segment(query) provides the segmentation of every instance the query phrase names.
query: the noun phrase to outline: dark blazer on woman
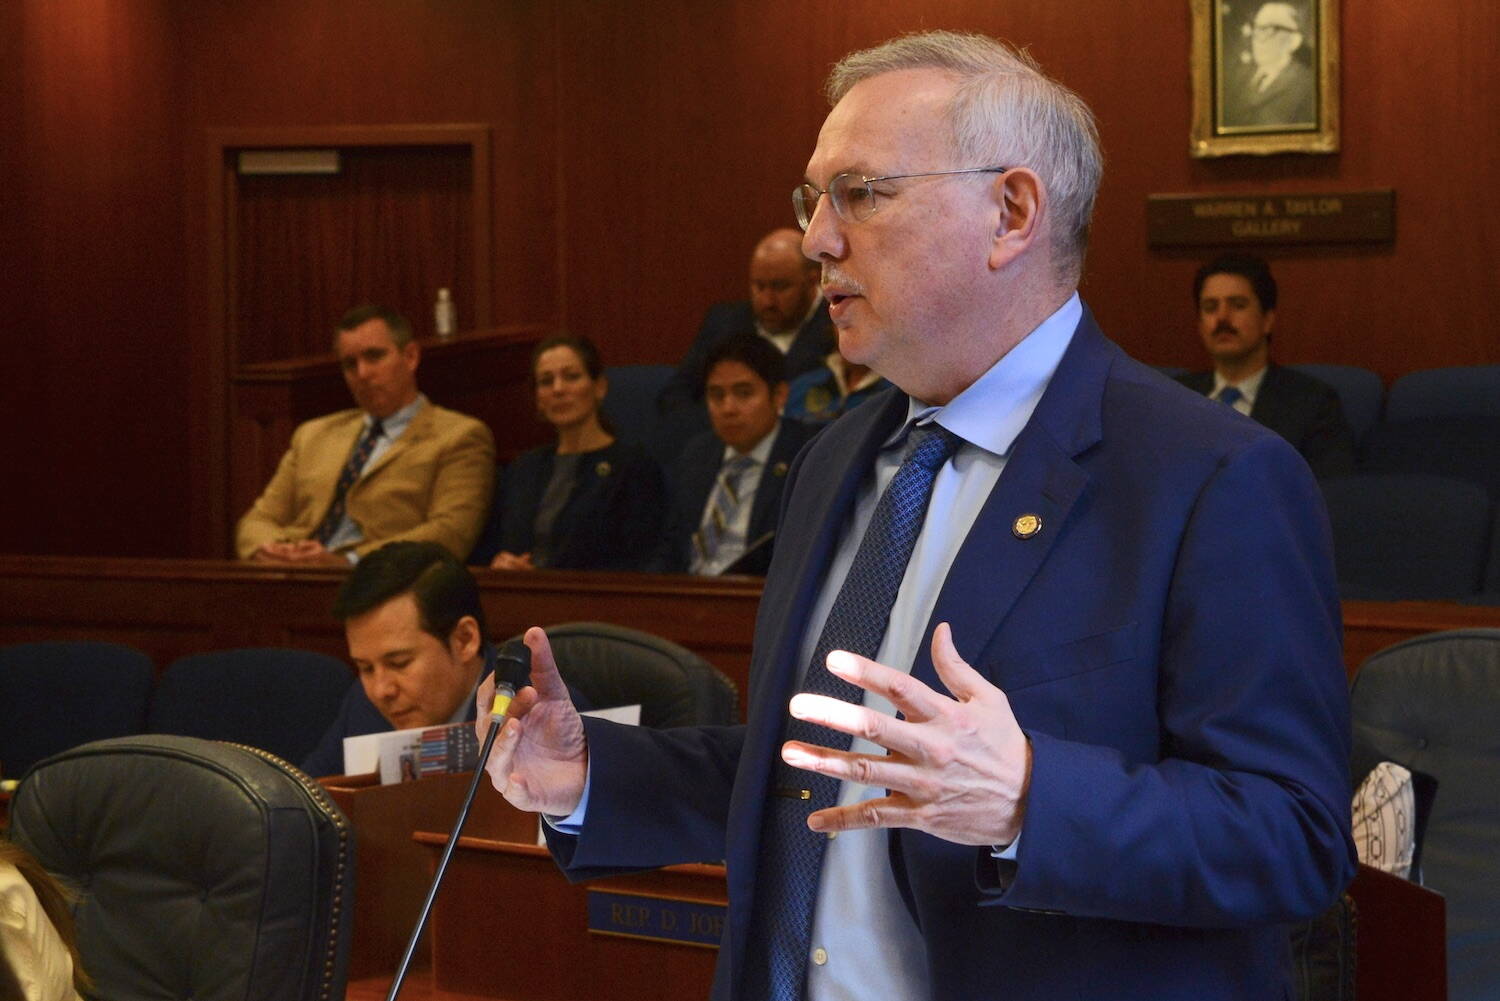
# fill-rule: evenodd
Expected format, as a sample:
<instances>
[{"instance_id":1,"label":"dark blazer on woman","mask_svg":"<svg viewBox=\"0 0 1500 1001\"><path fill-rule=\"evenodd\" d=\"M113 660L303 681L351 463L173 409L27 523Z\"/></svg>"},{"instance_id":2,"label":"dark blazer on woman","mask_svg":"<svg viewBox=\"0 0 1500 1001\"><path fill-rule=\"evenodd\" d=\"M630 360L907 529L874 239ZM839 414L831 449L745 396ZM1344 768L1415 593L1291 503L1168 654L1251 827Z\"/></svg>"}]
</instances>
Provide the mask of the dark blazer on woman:
<instances>
[{"instance_id":1,"label":"dark blazer on woman","mask_svg":"<svg viewBox=\"0 0 1500 1001\"><path fill-rule=\"evenodd\" d=\"M607 447L581 455L572 489L552 528L552 552L546 567L560 569L646 570L658 543L668 502L663 477L658 465L642 448L618 440ZM497 552L527 553L533 550L533 529L540 503L550 479L556 455L555 443L524 453L499 474L490 519L469 562L486 566Z\"/></svg>"}]
</instances>

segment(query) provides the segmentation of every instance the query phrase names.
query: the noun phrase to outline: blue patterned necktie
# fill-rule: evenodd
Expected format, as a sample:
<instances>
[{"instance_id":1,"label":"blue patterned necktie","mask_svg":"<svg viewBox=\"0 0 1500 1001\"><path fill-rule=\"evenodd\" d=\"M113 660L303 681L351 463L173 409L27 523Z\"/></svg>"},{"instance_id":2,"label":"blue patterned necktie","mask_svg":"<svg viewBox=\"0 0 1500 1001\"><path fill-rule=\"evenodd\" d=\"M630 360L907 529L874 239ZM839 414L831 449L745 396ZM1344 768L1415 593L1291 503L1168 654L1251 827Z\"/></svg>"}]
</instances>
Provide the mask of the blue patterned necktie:
<instances>
[{"instance_id":1,"label":"blue patterned necktie","mask_svg":"<svg viewBox=\"0 0 1500 1001\"><path fill-rule=\"evenodd\" d=\"M376 420L367 429L356 445L341 473L336 484L333 500L314 537L320 543L325 545L332 539L344 517L348 490L357 479L367 462L382 432L381 422Z\"/></svg>"},{"instance_id":2,"label":"blue patterned necktie","mask_svg":"<svg viewBox=\"0 0 1500 1001\"><path fill-rule=\"evenodd\" d=\"M693 537L695 552L693 572L701 572L713 562L719 550L731 537L734 521L742 501L740 492L742 477L755 462L749 455L737 455L724 463L716 480L707 519Z\"/></svg>"},{"instance_id":3,"label":"blue patterned necktie","mask_svg":"<svg viewBox=\"0 0 1500 1001\"><path fill-rule=\"evenodd\" d=\"M803 997L813 914L826 836L811 831L805 822L810 813L836 804L840 783L837 779L793 768L781 761L778 753L761 833L755 905L748 940L745 998L797 1001ZM847 650L873 659L879 650L894 602L924 520L936 473L962 442L957 436L934 423L910 431L908 454L881 497L822 630L801 689L860 705L864 691L828 672L825 658L832 650ZM782 737L846 751L852 742L850 736L788 717Z\"/></svg>"},{"instance_id":4,"label":"blue patterned necktie","mask_svg":"<svg viewBox=\"0 0 1500 1001\"><path fill-rule=\"evenodd\" d=\"M1216 398L1220 402L1232 408L1237 402L1243 398L1243 394L1237 387L1226 385L1219 393Z\"/></svg>"}]
</instances>

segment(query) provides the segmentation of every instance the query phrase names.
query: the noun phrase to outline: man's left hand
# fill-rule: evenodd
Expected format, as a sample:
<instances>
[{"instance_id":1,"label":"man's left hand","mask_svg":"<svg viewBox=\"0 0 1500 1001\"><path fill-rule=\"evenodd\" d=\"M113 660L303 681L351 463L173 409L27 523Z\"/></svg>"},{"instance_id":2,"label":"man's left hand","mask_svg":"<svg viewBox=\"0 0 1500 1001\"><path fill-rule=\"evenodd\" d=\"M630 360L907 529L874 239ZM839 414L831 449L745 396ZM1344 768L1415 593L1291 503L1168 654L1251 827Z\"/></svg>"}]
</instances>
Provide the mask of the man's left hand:
<instances>
[{"instance_id":1,"label":"man's left hand","mask_svg":"<svg viewBox=\"0 0 1500 1001\"><path fill-rule=\"evenodd\" d=\"M884 756L840 751L790 740L782 747L783 760L795 767L889 790L887 796L817 811L808 817L809 828L822 832L867 828L899 827L916 829L962 845L1008 845L1020 835L1031 769L1031 750L1004 693L962 660L952 643L950 626L943 622L934 631L931 656L938 676L954 696L943 695L908 675L846 651L831 652L826 663L833 674L890 701L906 718L900 719L830 697L805 693L794 696L789 706L792 716L870 741L888 749Z\"/></svg>"}]
</instances>

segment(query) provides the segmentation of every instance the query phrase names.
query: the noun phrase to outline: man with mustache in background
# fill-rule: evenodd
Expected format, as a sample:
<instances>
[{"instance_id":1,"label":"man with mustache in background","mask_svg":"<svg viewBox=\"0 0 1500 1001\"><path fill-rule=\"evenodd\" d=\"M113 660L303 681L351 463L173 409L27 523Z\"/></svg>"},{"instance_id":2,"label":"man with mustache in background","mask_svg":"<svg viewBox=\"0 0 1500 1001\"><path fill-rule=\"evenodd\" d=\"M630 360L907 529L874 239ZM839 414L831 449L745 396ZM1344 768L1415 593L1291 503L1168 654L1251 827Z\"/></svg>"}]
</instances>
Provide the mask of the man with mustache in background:
<instances>
[{"instance_id":1,"label":"man with mustache in background","mask_svg":"<svg viewBox=\"0 0 1500 1001\"><path fill-rule=\"evenodd\" d=\"M1276 318L1277 285L1266 262L1248 254L1223 255L1199 269L1194 281L1194 301L1198 309L1199 331L1214 370L1187 374L1177 379L1189 388L1225 404L1273 430L1295 446L1319 478L1353 474L1355 470L1354 441L1335 390L1311 376L1270 362L1270 339Z\"/></svg>"}]
</instances>

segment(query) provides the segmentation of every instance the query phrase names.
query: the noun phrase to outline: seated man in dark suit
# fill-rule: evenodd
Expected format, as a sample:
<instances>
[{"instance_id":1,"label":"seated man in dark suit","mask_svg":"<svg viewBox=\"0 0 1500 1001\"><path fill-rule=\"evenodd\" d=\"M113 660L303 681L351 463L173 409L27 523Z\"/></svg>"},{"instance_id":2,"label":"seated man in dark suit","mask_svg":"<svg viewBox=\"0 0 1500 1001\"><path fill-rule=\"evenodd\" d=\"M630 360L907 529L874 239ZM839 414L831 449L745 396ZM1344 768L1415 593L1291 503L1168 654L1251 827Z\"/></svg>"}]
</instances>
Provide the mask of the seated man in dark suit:
<instances>
[{"instance_id":1,"label":"seated man in dark suit","mask_svg":"<svg viewBox=\"0 0 1500 1001\"><path fill-rule=\"evenodd\" d=\"M486 637L484 616L474 578L441 544L403 541L387 544L360 561L338 591L333 614L344 622L350 656L357 670L359 683L351 686L336 718L301 767L312 776L344 773L342 739L353 736L474 720L474 692L481 679L492 671L494 652Z\"/></svg>"},{"instance_id":2,"label":"seated man in dark suit","mask_svg":"<svg viewBox=\"0 0 1500 1001\"><path fill-rule=\"evenodd\" d=\"M1355 470L1354 442L1335 389L1311 376L1273 364L1269 357L1271 335L1276 316L1277 285L1266 262L1249 255L1229 253L1200 268L1194 283L1194 300L1198 307L1199 331L1215 368L1178 377L1179 381L1195 391L1218 400L1275 431L1297 448L1319 478L1352 474Z\"/></svg>"},{"instance_id":3,"label":"seated man in dark suit","mask_svg":"<svg viewBox=\"0 0 1500 1001\"><path fill-rule=\"evenodd\" d=\"M791 229L777 229L758 242L750 262L750 300L717 303L708 310L695 339L674 375L658 396L658 407L663 413L702 400L709 351L726 337L739 333L757 333L785 355L785 375L789 379L823 365L825 357L835 346L827 305L819 291L820 266L801 255L801 233Z\"/></svg>"},{"instance_id":4,"label":"seated man in dark suit","mask_svg":"<svg viewBox=\"0 0 1500 1001\"><path fill-rule=\"evenodd\" d=\"M709 354L705 393L713 429L690 441L672 469L673 510L666 537L667 550L660 563L663 570L709 575L728 572L764 574L770 563L772 537L778 517L783 485L791 461L814 431L806 424L778 416L788 396L783 357L772 344L752 333L740 333L721 341Z\"/></svg>"}]
</instances>

